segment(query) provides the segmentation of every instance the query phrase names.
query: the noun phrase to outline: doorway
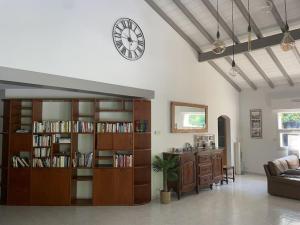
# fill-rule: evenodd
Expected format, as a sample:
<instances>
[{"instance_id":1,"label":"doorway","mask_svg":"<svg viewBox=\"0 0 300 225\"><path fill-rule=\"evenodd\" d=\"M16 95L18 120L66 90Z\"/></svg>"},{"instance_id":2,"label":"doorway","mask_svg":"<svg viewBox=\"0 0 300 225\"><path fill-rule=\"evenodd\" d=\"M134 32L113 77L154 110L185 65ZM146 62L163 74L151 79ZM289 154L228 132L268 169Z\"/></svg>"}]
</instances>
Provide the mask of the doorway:
<instances>
[{"instance_id":1,"label":"doorway","mask_svg":"<svg viewBox=\"0 0 300 225\"><path fill-rule=\"evenodd\" d=\"M221 116L219 117L218 118L218 144L219 148L223 148L224 149L223 156L223 165L231 165L231 147L230 128L230 118L226 116Z\"/></svg>"}]
</instances>

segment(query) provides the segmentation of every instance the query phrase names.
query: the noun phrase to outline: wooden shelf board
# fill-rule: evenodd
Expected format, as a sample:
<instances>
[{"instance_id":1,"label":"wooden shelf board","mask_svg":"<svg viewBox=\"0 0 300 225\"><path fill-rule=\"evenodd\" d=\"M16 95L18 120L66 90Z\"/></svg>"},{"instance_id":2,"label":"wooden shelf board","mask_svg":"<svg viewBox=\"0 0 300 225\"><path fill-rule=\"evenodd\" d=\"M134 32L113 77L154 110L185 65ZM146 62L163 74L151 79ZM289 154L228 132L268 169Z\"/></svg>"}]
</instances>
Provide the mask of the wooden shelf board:
<instances>
[{"instance_id":1,"label":"wooden shelf board","mask_svg":"<svg viewBox=\"0 0 300 225\"><path fill-rule=\"evenodd\" d=\"M152 166L150 165L146 165L144 166L134 166L135 169L141 169L150 168Z\"/></svg>"},{"instance_id":2,"label":"wooden shelf board","mask_svg":"<svg viewBox=\"0 0 300 225\"><path fill-rule=\"evenodd\" d=\"M118 150L110 149L112 150L104 149L96 149L96 151L105 151L118 152L125 152L125 151L129 152L134 151L132 149L128 149Z\"/></svg>"},{"instance_id":3,"label":"wooden shelf board","mask_svg":"<svg viewBox=\"0 0 300 225\"><path fill-rule=\"evenodd\" d=\"M96 134L124 134L122 135L129 134L133 134L133 132L96 132Z\"/></svg>"},{"instance_id":4,"label":"wooden shelf board","mask_svg":"<svg viewBox=\"0 0 300 225\"><path fill-rule=\"evenodd\" d=\"M71 204L73 205L84 206L88 206L93 204L93 200L91 199L72 199Z\"/></svg>"},{"instance_id":5,"label":"wooden shelf board","mask_svg":"<svg viewBox=\"0 0 300 225\"><path fill-rule=\"evenodd\" d=\"M99 109L95 111L98 112L126 112L131 113L134 111L132 110L118 109Z\"/></svg>"},{"instance_id":6,"label":"wooden shelf board","mask_svg":"<svg viewBox=\"0 0 300 225\"><path fill-rule=\"evenodd\" d=\"M93 180L93 176L73 176L72 178L73 180L84 181L92 181Z\"/></svg>"},{"instance_id":7,"label":"wooden shelf board","mask_svg":"<svg viewBox=\"0 0 300 225\"><path fill-rule=\"evenodd\" d=\"M139 187L146 186L150 185L150 183L142 183L140 184L134 184L135 187Z\"/></svg>"},{"instance_id":8,"label":"wooden shelf board","mask_svg":"<svg viewBox=\"0 0 300 225\"><path fill-rule=\"evenodd\" d=\"M94 134L94 132L71 132L74 134Z\"/></svg>"},{"instance_id":9,"label":"wooden shelf board","mask_svg":"<svg viewBox=\"0 0 300 225\"><path fill-rule=\"evenodd\" d=\"M61 134L71 134L71 132L40 132L38 133L32 133L35 135L46 135Z\"/></svg>"},{"instance_id":10,"label":"wooden shelf board","mask_svg":"<svg viewBox=\"0 0 300 225\"><path fill-rule=\"evenodd\" d=\"M132 123L132 121L130 120L98 120L94 122L98 123Z\"/></svg>"},{"instance_id":11,"label":"wooden shelf board","mask_svg":"<svg viewBox=\"0 0 300 225\"><path fill-rule=\"evenodd\" d=\"M51 148L51 146L33 146L33 148Z\"/></svg>"},{"instance_id":12,"label":"wooden shelf board","mask_svg":"<svg viewBox=\"0 0 300 225\"><path fill-rule=\"evenodd\" d=\"M134 132L134 134L140 134L138 135L147 134L151 134L151 132Z\"/></svg>"},{"instance_id":13,"label":"wooden shelf board","mask_svg":"<svg viewBox=\"0 0 300 225\"><path fill-rule=\"evenodd\" d=\"M143 148L145 149L133 149L136 151L151 151L151 149L147 148Z\"/></svg>"},{"instance_id":14,"label":"wooden shelf board","mask_svg":"<svg viewBox=\"0 0 300 225\"><path fill-rule=\"evenodd\" d=\"M78 169L94 169L91 167L72 167L72 169L75 169L73 170Z\"/></svg>"},{"instance_id":15,"label":"wooden shelf board","mask_svg":"<svg viewBox=\"0 0 300 225\"><path fill-rule=\"evenodd\" d=\"M82 115L78 114L80 115L76 115L73 117L86 118L84 117L89 118L94 118L94 115L88 115L80 114Z\"/></svg>"}]
</instances>

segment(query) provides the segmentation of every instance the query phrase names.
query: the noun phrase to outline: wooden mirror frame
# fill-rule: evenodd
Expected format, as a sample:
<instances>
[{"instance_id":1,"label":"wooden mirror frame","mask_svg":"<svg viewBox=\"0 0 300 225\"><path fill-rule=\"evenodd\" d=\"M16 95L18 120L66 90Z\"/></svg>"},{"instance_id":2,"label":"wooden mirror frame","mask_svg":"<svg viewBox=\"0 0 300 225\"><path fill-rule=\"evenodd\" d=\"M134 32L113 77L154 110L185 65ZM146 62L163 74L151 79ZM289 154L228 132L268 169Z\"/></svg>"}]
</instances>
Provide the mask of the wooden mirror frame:
<instances>
[{"instance_id":1,"label":"wooden mirror frame","mask_svg":"<svg viewBox=\"0 0 300 225\"><path fill-rule=\"evenodd\" d=\"M207 132L208 130L208 106L206 105L195 104L189 103L178 102L172 101L170 105L171 107L171 133L200 133ZM206 124L205 128L187 129L177 129L175 125L175 106L183 106L199 108L203 109L204 107L205 111L205 118Z\"/></svg>"}]
</instances>

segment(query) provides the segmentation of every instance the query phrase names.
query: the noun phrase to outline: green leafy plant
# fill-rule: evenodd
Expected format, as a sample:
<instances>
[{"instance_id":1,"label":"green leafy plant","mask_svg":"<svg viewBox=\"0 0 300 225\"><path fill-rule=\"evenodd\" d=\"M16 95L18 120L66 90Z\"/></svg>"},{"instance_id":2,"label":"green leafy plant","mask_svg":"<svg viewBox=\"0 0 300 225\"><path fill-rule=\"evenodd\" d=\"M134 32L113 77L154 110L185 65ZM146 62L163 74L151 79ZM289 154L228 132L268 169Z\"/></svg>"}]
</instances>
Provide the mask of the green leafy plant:
<instances>
[{"instance_id":1,"label":"green leafy plant","mask_svg":"<svg viewBox=\"0 0 300 225\"><path fill-rule=\"evenodd\" d=\"M174 156L170 156L164 159L156 155L152 164L153 166L153 170L156 172L163 172L163 191L168 191L168 187L167 182L170 181L176 181L178 178L178 157Z\"/></svg>"}]
</instances>

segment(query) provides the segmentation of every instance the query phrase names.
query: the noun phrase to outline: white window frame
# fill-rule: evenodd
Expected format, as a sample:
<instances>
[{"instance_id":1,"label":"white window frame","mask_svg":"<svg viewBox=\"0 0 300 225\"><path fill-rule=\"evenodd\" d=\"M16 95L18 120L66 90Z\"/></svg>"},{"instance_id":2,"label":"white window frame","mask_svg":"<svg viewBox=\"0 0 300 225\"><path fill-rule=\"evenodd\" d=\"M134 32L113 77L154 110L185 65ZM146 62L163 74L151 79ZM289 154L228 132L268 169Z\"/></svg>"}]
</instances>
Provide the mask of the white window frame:
<instances>
[{"instance_id":1,"label":"white window frame","mask_svg":"<svg viewBox=\"0 0 300 225\"><path fill-rule=\"evenodd\" d=\"M282 123L280 114L285 113L300 113L300 110L296 110L298 111L283 111L277 112L277 127L279 138L279 147L282 149L287 150L288 148L288 146L284 146L282 142L282 135L285 134L295 134L300 135L300 128L287 128L285 129L281 127Z\"/></svg>"}]
</instances>

